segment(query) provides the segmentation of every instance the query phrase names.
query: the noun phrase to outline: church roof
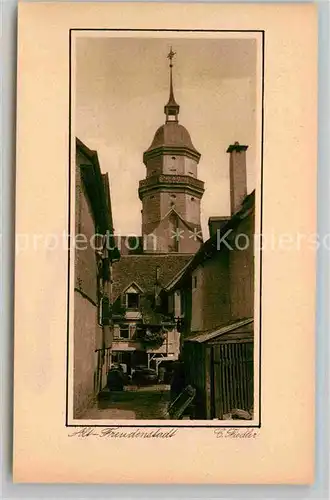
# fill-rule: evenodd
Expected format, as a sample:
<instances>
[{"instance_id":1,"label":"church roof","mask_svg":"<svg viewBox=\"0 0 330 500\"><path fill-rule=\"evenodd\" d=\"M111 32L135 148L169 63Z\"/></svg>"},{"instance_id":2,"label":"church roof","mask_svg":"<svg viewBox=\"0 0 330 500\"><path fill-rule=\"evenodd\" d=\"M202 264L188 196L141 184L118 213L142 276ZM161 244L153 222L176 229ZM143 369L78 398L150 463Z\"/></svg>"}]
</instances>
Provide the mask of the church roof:
<instances>
[{"instance_id":1,"label":"church roof","mask_svg":"<svg viewBox=\"0 0 330 500\"><path fill-rule=\"evenodd\" d=\"M185 127L177 122L173 121L174 122L168 122L159 127L156 132L152 142L146 153L158 148L166 147L171 148L187 148L199 155L199 154L195 147L194 147L189 133Z\"/></svg>"},{"instance_id":2,"label":"church roof","mask_svg":"<svg viewBox=\"0 0 330 500\"><path fill-rule=\"evenodd\" d=\"M167 213L161 220L154 221L149 223L145 225L145 234L152 234L157 227L161 224L161 222L169 218L173 214L178 217L185 227L189 229L193 233L195 234L197 239L203 241L202 234L202 229L200 224L196 224L188 221L183 218L178 211L172 208ZM135 252L135 254L142 253L143 249L139 252ZM141 246L143 243L143 238L141 238Z\"/></svg>"},{"instance_id":3,"label":"church roof","mask_svg":"<svg viewBox=\"0 0 330 500\"><path fill-rule=\"evenodd\" d=\"M189 133L185 127L178 123L178 118L180 107L175 100L173 86L173 76L172 72L173 66L173 59L176 54L171 48L169 54L167 56L170 62L169 66L170 78L170 86L169 99L164 108L164 112L166 116L165 124L161 125L157 130L150 146L144 153L144 163L154 156L166 153L181 154L185 154L198 161L199 161L201 155L196 149L193 144Z\"/></svg>"}]
</instances>

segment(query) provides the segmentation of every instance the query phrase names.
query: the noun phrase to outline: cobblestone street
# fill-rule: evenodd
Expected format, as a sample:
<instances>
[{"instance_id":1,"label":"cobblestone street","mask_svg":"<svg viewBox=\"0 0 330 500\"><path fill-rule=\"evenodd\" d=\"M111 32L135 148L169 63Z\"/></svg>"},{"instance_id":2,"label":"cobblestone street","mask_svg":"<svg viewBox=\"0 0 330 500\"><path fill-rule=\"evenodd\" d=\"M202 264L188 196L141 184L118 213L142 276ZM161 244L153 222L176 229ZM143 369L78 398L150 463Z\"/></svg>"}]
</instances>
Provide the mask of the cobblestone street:
<instances>
[{"instance_id":1,"label":"cobblestone street","mask_svg":"<svg viewBox=\"0 0 330 500\"><path fill-rule=\"evenodd\" d=\"M83 413L80 418L85 419L112 419L116 420L123 419L167 419L167 411L170 395L170 387L167 385L159 384L145 387L126 386L124 391L120 392L111 392L105 389L101 393L98 401L90 408Z\"/></svg>"}]
</instances>

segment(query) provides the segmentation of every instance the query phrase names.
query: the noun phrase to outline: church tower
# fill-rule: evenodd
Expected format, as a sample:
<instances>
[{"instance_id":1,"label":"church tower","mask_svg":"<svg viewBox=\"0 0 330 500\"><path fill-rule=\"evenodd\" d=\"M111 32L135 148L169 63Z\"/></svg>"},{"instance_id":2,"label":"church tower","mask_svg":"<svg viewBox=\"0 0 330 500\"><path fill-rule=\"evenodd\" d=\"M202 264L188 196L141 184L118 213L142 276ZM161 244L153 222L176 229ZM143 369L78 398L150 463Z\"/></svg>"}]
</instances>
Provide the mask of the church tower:
<instances>
[{"instance_id":1,"label":"church tower","mask_svg":"<svg viewBox=\"0 0 330 500\"><path fill-rule=\"evenodd\" d=\"M142 202L142 234L144 242L144 248L145 252L167 253L172 252L193 254L197 251L202 243L202 237L200 217L200 204L204 191L204 183L197 178L197 168L201 155L194 147L187 129L179 123L179 113L180 107L175 100L173 88L173 58L175 54L171 49L168 55L170 79L169 99L164 108L165 122L156 132L150 147L144 152L143 159L146 169L146 178L139 183L139 196Z\"/></svg>"}]
</instances>

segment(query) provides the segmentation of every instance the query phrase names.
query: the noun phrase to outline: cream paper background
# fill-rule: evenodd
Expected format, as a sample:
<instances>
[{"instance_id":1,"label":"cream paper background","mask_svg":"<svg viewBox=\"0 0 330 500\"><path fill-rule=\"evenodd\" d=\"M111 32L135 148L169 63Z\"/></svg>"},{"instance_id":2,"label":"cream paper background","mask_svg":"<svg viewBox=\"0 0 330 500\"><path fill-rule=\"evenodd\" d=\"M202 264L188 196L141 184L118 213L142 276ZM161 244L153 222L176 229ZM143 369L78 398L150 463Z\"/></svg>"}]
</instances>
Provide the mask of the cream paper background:
<instances>
[{"instance_id":1,"label":"cream paper background","mask_svg":"<svg viewBox=\"0 0 330 500\"><path fill-rule=\"evenodd\" d=\"M116 235L131 234L141 234L141 203L137 194L138 179L145 176L145 166L142 161L143 142L129 139L135 134L135 127L146 128L149 117L147 110L141 123L141 110L136 111L131 104L131 96L124 104L112 96L111 106L119 109L113 112L106 104L106 89L111 85L120 85L122 93L124 76L112 71L110 79L102 80L102 75L94 74L91 64L87 64L82 75L78 68L78 44L83 41L85 51L92 40L107 41L107 51L113 50L112 39L120 50L120 64L127 68L131 57L137 57L135 53L125 51L125 42L129 39L149 42L148 57L155 49L151 44L160 40L163 44L156 54L154 62L156 66L162 54L165 63L166 75L164 79L168 85L168 66L165 58L171 39L182 60L180 41L190 45L189 50L195 53L195 65L199 67L197 41L201 48L211 41L217 48L217 56L213 55L213 64L223 65L222 75L213 76L213 88L201 88L198 97L204 108L201 118L196 111L196 94L190 104L190 111L181 117L181 109L185 110L189 105L186 98L188 86L184 85L184 105L180 109L180 122L198 139L197 144L202 146L202 158L198 166L199 178L203 178L206 188L201 205L201 219L204 223L204 238L208 231L206 220L213 214L227 214L231 211L224 206L229 205L229 176L227 147L239 138L241 144L249 144L246 155L248 194L256 187L255 233L260 234L262 121L262 80L263 64L262 55L263 33L258 31L248 32L217 32L111 31L73 30L71 34L71 132L72 136L71 149L71 235L74 239L75 217L75 188L76 156L74 140L76 136L92 149L97 151L101 170L109 172L113 219ZM259 401L260 279L260 251L255 251L254 322L254 419L248 425L260 425ZM73 308L69 316L68 419L69 425L119 425L122 421L99 419L73 419L74 313ZM228 79L227 85L232 87L234 95L222 97L222 109L210 112L207 103L215 92L225 91L220 85L226 82L226 72L230 74L231 66L245 63L249 74L249 88L238 78ZM89 70L88 78L102 84L97 97L103 99L103 112L93 107L93 96L89 95L84 106L79 99L79 86ZM137 77L133 74L129 80L132 85L143 78L144 91L148 96L143 102L157 109L157 118L150 128L146 145L159 125L162 110L158 100L149 103L149 97L146 91L147 77L139 72ZM70 275L69 302L74 305L74 272L75 252L74 245L70 247ZM237 41L254 43L254 49L238 57L233 44ZM131 233L124 225L132 223L132 212L137 214L138 224ZM89 137L91 119L96 123L99 137ZM123 131L120 127L119 113L129 122ZM218 132L209 133L205 121L211 121ZM116 165L116 153L117 149L123 149L120 165ZM211 425L209 420L195 420L194 425L200 426ZM113 134L105 125L112 120L117 129ZM203 77L195 69L194 77L203 87ZM188 424L185 420L177 420L174 425L182 427ZM231 420L212 423L228 426L233 425ZM98 51L95 55L104 67L106 63ZM236 426L247 426L246 420L235 421ZM176 76L181 62L175 61L174 75ZM219 47L227 54L219 61ZM146 420L134 420L135 425L147 424ZM150 61L146 73L153 71L153 65ZM236 99L236 110L234 104L230 112L230 103ZM152 424L164 425L164 421L156 421ZM212 161L204 156L206 149ZM128 153L129 147L133 152L138 158ZM236 93L241 97L238 107ZM173 83L177 97L177 84ZM185 58L191 58L192 54L187 53ZM245 99L245 92L252 94ZM102 120L102 113L106 115L106 119ZM108 147L107 155L103 154ZM122 40L121 46L117 40ZM223 44L227 42L226 50Z\"/></svg>"},{"instance_id":2,"label":"cream paper background","mask_svg":"<svg viewBox=\"0 0 330 500\"><path fill-rule=\"evenodd\" d=\"M310 483L313 479L314 457L314 394L315 246L312 241L316 231L317 109L317 46L316 7L311 5L291 5L119 4L21 3L19 7L16 229L18 239L16 263L15 307L14 444L14 480L22 482L243 483ZM136 28L265 30L265 112L263 210L263 231L266 239L294 238L297 244L287 243L286 248L266 247L263 252L261 373L262 425L254 439L215 438L214 429L180 429L172 439L108 439L91 436L83 439L68 437L72 430L65 427L67 258L65 248L51 249L44 244L46 235L63 233L67 228L68 166L69 143L68 118L69 92L69 28L116 28Z\"/></svg>"}]
</instances>

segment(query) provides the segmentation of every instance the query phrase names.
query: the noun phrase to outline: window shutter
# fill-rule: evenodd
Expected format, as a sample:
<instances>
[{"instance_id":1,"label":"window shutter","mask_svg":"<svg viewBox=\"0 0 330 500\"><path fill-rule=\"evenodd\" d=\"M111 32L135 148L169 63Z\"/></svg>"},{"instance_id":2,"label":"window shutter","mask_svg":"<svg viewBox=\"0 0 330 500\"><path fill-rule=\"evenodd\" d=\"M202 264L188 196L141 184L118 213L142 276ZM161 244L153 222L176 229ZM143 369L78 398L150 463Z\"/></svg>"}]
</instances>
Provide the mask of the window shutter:
<instances>
[{"instance_id":1,"label":"window shutter","mask_svg":"<svg viewBox=\"0 0 330 500\"><path fill-rule=\"evenodd\" d=\"M129 327L129 338L132 339L134 338L136 331L136 324L130 324Z\"/></svg>"},{"instance_id":2,"label":"window shutter","mask_svg":"<svg viewBox=\"0 0 330 500\"><path fill-rule=\"evenodd\" d=\"M120 329L119 325L114 325L114 338L120 338Z\"/></svg>"},{"instance_id":3,"label":"window shutter","mask_svg":"<svg viewBox=\"0 0 330 500\"><path fill-rule=\"evenodd\" d=\"M110 271L109 258L103 258L102 261L102 277L103 281L109 281L110 279Z\"/></svg>"},{"instance_id":4,"label":"window shutter","mask_svg":"<svg viewBox=\"0 0 330 500\"><path fill-rule=\"evenodd\" d=\"M109 325L110 321L110 306L109 299L108 297L104 297L103 296L101 305L102 313L102 324L105 325Z\"/></svg>"},{"instance_id":5,"label":"window shutter","mask_svg":"<svg viewBox=\"0 0 330 500\"><path fill-rule=\"evenodd\" d=\"M102 325L102 314L103 302L103 298L100 298L99 302L98 313L98 324L101 325Z\"/></svg>"},{"instance_id":6,"label":"window shutter","mask_svg":"<svg viewBox=\"0 0 330 500\"><path fill-rule=\"evenodd\" d=\"M120 260L120 253L118 248L116 247L110 251L110 258L112 262L116 262Z\"/></svg>"}]
</instances>

